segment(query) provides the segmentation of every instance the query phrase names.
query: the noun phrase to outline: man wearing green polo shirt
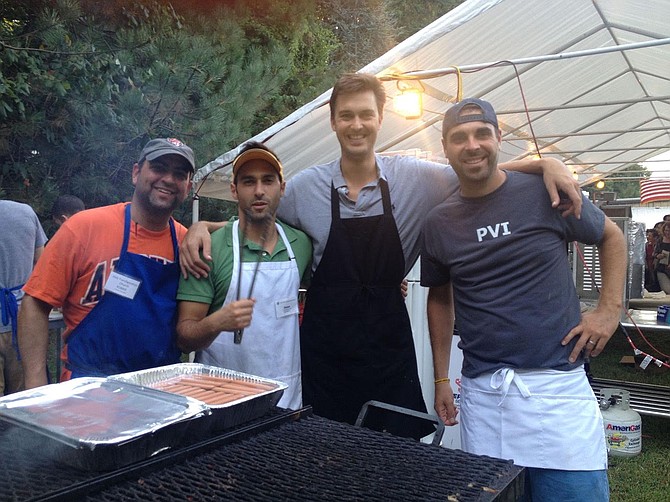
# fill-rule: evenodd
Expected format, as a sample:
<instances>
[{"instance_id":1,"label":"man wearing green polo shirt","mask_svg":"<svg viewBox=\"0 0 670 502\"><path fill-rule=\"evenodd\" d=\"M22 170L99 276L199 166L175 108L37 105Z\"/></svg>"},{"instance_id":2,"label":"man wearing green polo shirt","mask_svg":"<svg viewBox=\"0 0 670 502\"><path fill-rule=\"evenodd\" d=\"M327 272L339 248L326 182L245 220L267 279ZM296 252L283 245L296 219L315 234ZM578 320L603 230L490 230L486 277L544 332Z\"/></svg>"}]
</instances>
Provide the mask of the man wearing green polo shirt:
<instances>
[{"instance_id":1,"label":"man wearing green polo shirt","mask_svg":"<svg viewBox=\"0 0 670 502\"><path fill-rule=\"evenodd\" d=\"M278 404L285 408L298 409L302 404L300 350L298 316L298 292L302 277L308 275L312 252L311 242L305 233L276 220L276 211L285 187L282 165L274 153L262 144L253 142L246 145L234 161L231 191L238 204L238 217L212 234L212 269L207 278L181 278L178 294L178 319L177 326L178 344L183 352L196 351L195 362L227 368L281 381L289 385Z\"/></svg>"}]
</instances>

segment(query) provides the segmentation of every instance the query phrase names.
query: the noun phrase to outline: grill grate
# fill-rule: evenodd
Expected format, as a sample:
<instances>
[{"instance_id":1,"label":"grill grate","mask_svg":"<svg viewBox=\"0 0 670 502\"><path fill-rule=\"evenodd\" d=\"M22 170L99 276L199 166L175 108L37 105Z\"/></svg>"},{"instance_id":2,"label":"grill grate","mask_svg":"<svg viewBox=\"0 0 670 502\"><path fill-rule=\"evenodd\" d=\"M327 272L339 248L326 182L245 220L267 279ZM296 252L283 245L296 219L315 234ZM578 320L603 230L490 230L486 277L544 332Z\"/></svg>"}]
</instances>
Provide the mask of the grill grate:
<instances>
[{"instance_id":1,"label":"grill grate","mask_svg":"<svg viewBox=\"0 0 670 502\"><path fill-rule=\"evenodd\" d=\"M466 501L515 500L522 490L521 469L508 462L422 444L412 441L313 417L286 424L267 432L209 452L141 478L115 485L98 494L88 497L86 501L150 500L155 501L191 500L196 501L218 500L245 501L290 500L327 500L350 501L363 499L373 501L402 500L406 501L451 500Z\"/></svg>"},{"instance_id":2,"label":"grill grate","mask_svg":"<svg viewBox=\"0 0 670 502\"><path fill-rule=\"evenodd\" d=\"M40 455L40 445L32 438L26 435L19 429L10 426L4 422L0 422L0 501L14 501L33 500L43 494L48 490L64 489L74 483L81 482L92 474L76 470L57 463L52 459Z\"/></svg>"},{"instance_id":3,"label":"grill grate","mask_svg":"<svg viewBox=\"0 0 670 502\"><path fill-rule=\"evenodd\" d=\"M0 500L13 501L35 500L100 501L197 501L220 500L258 501L277 500L404 500L408 501L445 500L471 501L516 500L523 490L522 469L509 462L441 448L315 417L309 417L284 423L254 435L245 434L242 439L227 445L216 441L192 447L192 455L186 456L167 452L153 468L128 472L122 477L113 473L96 474L68 468L29 452L24 445L13 450L6 437L0 437ZM101 489L100 477L107 478L106 488ZM96 482L95 493L83 495ZM0 431L7 427L0 423Z\"/></svg>"}]
</instances>

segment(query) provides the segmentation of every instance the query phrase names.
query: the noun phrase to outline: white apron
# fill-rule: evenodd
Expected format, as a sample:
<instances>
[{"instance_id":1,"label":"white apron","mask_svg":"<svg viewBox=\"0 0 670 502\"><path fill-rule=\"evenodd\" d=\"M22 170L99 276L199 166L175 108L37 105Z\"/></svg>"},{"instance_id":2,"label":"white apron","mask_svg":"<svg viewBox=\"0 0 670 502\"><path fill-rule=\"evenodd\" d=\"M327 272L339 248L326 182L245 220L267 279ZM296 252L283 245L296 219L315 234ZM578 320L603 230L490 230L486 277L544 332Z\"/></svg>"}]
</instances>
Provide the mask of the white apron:
<instances>
[{"instance_id":1,"label":"white apron","mask_svg":"<svg viewBox=\"0 0 670 502\"><path fill-rule=\"evenodd\" d=\"M461 377L461 435L462 449L467 452L505 459L511 459L519 466L567 470L601 470L607 468L607 453L601 412L596 398L589 384L583 366L569 371L545 370L516 370L506 368L474 378Z\"/></svg>"},{"instance_id":2,"label":"white apron","mask_svg":"<svg viewBox=\"0 0 670 502\"><path fill-rule=\"evenodd\" d=\"M297 409L302 406L302 394L298 311L299 271L294 253L282 228L276 224L279 235L284 242L290 261L280 262L260 262L252 295L256 300L253 311L251 324L244 329L242 342L235 345L233 332L221 332L208 348L198 352L194 361L204 364L226 368L280 381L289 385L277 405L283 408ZM239 237L238 233L239 219L233 223L233 265L231 281L224 305L236 301L239 270ZM241 299L247 297L256 265L256 261L242 263Z\"/></svg>"}]
</instances>

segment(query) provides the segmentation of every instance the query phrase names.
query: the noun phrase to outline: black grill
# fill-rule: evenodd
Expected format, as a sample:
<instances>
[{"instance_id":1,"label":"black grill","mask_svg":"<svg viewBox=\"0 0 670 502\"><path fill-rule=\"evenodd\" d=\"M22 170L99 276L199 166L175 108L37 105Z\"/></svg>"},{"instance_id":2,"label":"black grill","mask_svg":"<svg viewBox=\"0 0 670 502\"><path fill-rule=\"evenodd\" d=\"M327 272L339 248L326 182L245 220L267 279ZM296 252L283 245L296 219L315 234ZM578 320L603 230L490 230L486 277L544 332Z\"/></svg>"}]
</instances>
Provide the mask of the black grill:
<instances>
[{"instance_id":1,"label":"black grill","mask_svg":"<svg viewBox=\"0 0 670 502\"><path fill-rule=\"evenodd\" d=\"M266 417L236 431L122 470L103 474L87 473L63 467L55 463L37 460L22 447L18 456L5 450L5 441L0 440L2 475L0 494L2 500L154 501L193 501L224 500L256 501L279 500L404 500L408 501L447 500L469 501L516 500L523 491L522 469L509 462L429 445L315 417L275 412L272 417Z\"/></svg>"}]
</instances>

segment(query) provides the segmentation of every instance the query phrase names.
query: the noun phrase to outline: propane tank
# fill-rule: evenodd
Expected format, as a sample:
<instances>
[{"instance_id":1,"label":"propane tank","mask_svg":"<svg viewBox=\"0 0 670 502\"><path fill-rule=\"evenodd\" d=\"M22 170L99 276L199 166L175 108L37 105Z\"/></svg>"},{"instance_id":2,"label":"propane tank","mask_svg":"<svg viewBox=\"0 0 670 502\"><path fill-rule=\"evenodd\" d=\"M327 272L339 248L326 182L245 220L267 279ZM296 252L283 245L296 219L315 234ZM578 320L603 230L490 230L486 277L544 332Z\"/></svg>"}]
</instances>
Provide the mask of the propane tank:
<instances>
[{"instance_id":1,"label":"propane tank","mask_svg":"<svg viewBox=\"0 0 670 502\"><path fill-rule=\"evenodd\" d=\"M641 434L641 417L636 411L630 408L630 392L621 389L611 388L603 388L601 391L602 397L600 404L603 420L608 453L613 456L631 457L637 455L641 452L642 441Z\"/></svg>"}]
</instances>

